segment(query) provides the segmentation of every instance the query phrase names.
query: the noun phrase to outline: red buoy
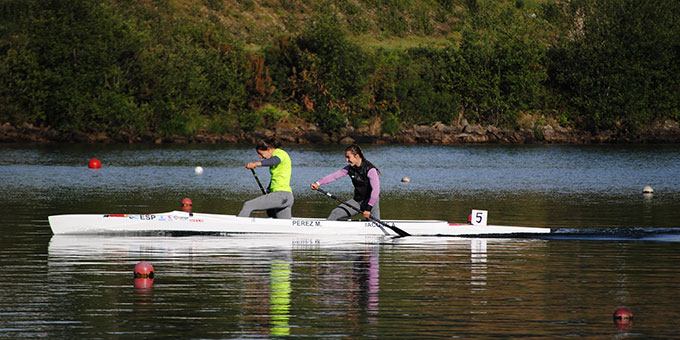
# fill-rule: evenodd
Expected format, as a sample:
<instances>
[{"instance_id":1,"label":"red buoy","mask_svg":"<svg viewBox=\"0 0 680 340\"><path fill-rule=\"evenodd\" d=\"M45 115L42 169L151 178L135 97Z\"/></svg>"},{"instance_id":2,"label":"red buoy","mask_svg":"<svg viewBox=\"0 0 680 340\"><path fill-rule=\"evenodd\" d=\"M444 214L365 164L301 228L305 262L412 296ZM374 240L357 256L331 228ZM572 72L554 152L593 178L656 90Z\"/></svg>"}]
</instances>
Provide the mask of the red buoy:
<instances>
[{"instance_id":1,"label":"red buoy","mask_svg":"<svg viewBox=\"0 0 680 340\"><path fill-rule=\"evenodd\" d=\"M98 159L94 158L90 160L88 164L88 168L93 169L97 169L101 168L101 163Z\"/></svg>"},{"instance_id":2,"label":"red buoy","mask_svg":"<svg viewBox=\"0 0 680 340\"><path fill-rule=\"evenodd\" d=\"M141 261L135 265L134 272L134 277L135 279L144 278L153 279L154 277L154 271L153 267L150 263L143 261Z\"/></svg>"},{"instance_id":3,"label":"red buoy","mask_svg":"<svg viewBox=\"0 0 680 340\"><path fill-rule=\"evenodd\" d=\"M614 322L617 328L622 329L627 329L632 326L633 318L633 314L631 310L625 307L621 307L623 308L619 308L614 312L613 317Z\"/></svg>"}]
</instances>

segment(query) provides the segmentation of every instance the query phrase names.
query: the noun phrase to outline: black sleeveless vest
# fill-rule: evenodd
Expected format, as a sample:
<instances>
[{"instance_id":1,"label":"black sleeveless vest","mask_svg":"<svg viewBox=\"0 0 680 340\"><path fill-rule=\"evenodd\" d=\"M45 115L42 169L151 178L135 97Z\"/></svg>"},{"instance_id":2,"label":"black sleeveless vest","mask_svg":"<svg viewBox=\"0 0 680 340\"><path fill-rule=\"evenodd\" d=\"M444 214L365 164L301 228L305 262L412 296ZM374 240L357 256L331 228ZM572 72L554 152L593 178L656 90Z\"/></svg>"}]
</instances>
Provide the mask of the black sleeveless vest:
<instances>
[{"instance_id":1,"label":"black sleeveless vest","mask_svg":"<svg viewBox=\"0 0 680 340\"><path fill-rule=\"evenodd\" d=\"M370 199L370 195L372 191L372 187L369 180L368 175L369 170L375 168L372 164L364 159L359 167L349 166L348 169L348 174L350 177L354 186L354 200L361 203L362 207L362 210L369 210L363 207L368 205L368 200Z\"/></svg>"}]
</instances>

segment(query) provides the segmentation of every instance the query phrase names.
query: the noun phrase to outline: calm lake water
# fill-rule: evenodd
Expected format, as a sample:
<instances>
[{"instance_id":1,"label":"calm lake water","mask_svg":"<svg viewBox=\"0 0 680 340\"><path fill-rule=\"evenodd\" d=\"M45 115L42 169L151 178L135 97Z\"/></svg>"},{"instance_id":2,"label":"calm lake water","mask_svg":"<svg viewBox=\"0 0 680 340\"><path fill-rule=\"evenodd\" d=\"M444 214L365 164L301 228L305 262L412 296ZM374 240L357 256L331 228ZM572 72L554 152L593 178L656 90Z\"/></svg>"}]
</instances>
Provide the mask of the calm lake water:
<instances>
[{"instance_id":1,"label":"calm lake water","mask_svg":"<svg viewBox=\"0 0 680 340\"><path fill-rule=\"evenodd\" d=\"M258 157L251 146L217 145L0 145L0 202L5 211L0 216L0 338L101 339L260 339L283 338L338 339L371 338L412 339L416 338L505 339L511 338L680 339L680 310L676 302L680 284L680 145L530 146L365 146L365 155L382 170L381 212L384 218L465 221L471 209L488 209L490 224L551 227L559 233L536 239L388 238L350 238L218 236L159 237L101 236L52 236L47 220L48 215L76 213L150 213L177 210L182 197L192 197L195 212L237 214L243 201L258 196L258 185L243 164ZM342 146L285 146L294 162L295 217L325 217L336 202L308 189L311 182L345 165ZM152 263L156 271L153 283L133 280L133 268L140 260ZM611 314L622 305L634 311L634 322L628 327L616 327ZM352 184L345 178L325 187L337 196L350 198ZM86 168L90 157L103 161L100 171ZM641 195L645 184L655 188L654 196ZM257 169L261 181L269 182L267 169ZM206 169L202 175L193 174L195 165Z\"/></svg>"}]
</instances>

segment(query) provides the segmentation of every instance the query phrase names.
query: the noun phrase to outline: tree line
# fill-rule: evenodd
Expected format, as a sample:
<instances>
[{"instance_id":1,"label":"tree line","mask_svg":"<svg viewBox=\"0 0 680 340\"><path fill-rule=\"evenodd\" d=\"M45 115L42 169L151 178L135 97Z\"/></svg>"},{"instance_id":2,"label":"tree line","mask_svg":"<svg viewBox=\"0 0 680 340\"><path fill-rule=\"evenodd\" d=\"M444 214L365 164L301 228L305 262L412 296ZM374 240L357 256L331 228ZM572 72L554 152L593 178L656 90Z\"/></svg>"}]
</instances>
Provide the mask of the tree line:
<instances>
[{"instance_id":1,"label":"tree line","mask_svg":"<svg viewBox=\"0 0 680 340\"><path fill-rule=\"evenodd\" d=\"M134 136L151 133L190 135L200 132L229 133L273 126L279 119L288 116L304 119L331 133L349 126L360 127L380 118L383 133L398 134L401 128L413 124L451 123L463 118L475 123L514 127L522 114L539 115L576 128L592 130L613 129L636 131L651 122L666 119L680 120L680 4L677 0L637 1L615 0L546 0L526 12L522 1L462 0L440 0L435 6L460 9L459 39L401 49L368 48L354 37L345 17L337 15L337 1L325 2L296 33L275 35L258 49L248 48L217 20L196 20L197 16L179 15L173 0L143 1L121 0L5 0L0 3L0 122L27 123L68 131ZM382 9L401 1L383 1Z\"/></svg>"}]
</instances>

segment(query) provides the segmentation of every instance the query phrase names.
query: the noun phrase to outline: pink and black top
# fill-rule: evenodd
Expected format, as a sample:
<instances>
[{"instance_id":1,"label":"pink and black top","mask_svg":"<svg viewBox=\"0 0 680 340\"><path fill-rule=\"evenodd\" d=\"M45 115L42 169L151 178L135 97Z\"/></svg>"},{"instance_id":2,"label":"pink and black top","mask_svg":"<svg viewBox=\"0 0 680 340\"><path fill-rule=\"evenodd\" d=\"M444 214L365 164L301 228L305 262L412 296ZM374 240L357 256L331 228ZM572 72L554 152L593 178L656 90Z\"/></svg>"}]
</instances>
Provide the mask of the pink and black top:
<instances>
[{"instance_id":1,"label":"pink and black top","mask_svg":"<svg viewBox=\"0 0 680 340\"><path fill-rule=\"evenodd\" d=\"M324 177L316 182L320 185L323 185L334 181L346 175L349 175L354 186L354 195L353 199L361 204L359 208L363 211L370 211L377 201L380 193L380 182L377 170L370 162L364 160L361 165L357 167L348 165L341 169Z\"/></svg>"}]
</instances>

